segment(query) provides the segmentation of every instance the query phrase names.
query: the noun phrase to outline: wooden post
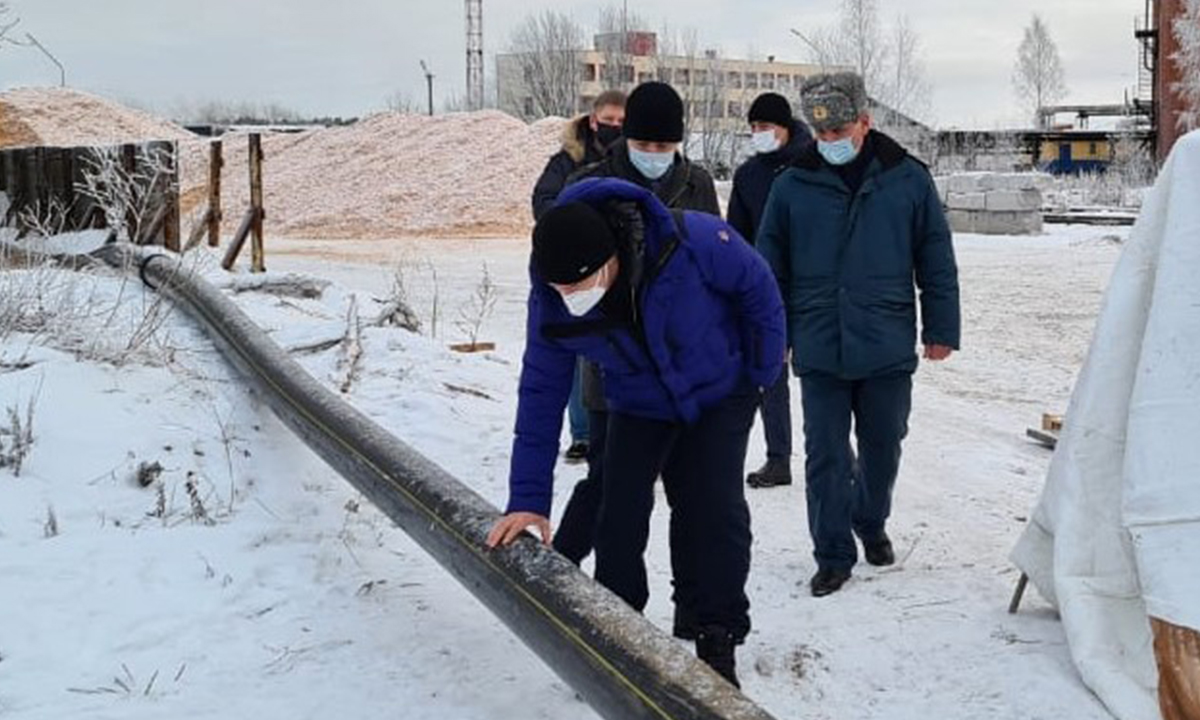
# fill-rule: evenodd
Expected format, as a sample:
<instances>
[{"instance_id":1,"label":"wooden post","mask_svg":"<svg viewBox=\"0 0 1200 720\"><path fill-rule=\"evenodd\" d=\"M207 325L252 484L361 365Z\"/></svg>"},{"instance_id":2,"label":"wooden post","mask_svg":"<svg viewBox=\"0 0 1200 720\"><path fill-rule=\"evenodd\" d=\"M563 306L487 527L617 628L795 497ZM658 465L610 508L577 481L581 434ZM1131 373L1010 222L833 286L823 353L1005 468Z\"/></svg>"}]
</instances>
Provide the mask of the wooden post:
<instances>
[{"instance_id":1,"label":"wooden post","mask_svg":"<svg viewBox=\"0 0 1200 720\"><path fill-rule=\"evenodd\" d=\"M165 205L164 225L162 229L164 246L168 251L179 252L181 248L181 242L178 151L176 143L168 141L157 144L157 152L166 153L170 160L170 173L164 182L162 200Z\"/></svg>"},{"instance_id":2,"label":"wooden post","mask_svg":"<svg viewBox=\"0 0 1200 720\"><path fill-rule=\"evenodd\" d=\"M1029 578L1025 573L1022 573L1012 596L1008 610L1009 615L1017 613L1028 584Z\"/></svg>"},{"instance_id":3,"label":"wooden post","mask_svg":"<svg viewBox=\"0 0 1200 720\"><path fill-rule=\"evenodd\" d=\"M210 247L218 247L220 238L220 227L222 219L221 202L221 180L223 165L222 142L218 140L211 143L210 150L209 199L207 218L208 222L208 243Z\"/></svg>"},{"instance_id":4,"label":"wooden post","mask_svg":"<svg viewBox=\"0 0 1200 720\"><path fill-rule=\"evenodd\" d=\"M133 144L126 144L121 147L121 166L123 171L127 177L133 177L137 171L137 146ZM127 211L125 220L130 242L136 243L139 241L137 224L134 210L131 206ZM97 150L97 152L105 152L102 150Z\"/></svg>"},{"instance_id":5,"label":"wooden post","mask_svg":"<svg viewBox=\"0 0 1200 720\"><path fill-rule=\"evenodd\" d=\"M222 262L222 267L226 270L232 269L237 257L241 250L250 231L258 211L253 207L248 209L235 234L224 258Z\"/></svg>"},{"instance_id":6,"label":"wooden post","mask_svg":"<svg viewBox=\"0 0 1200 720\"><path fill-rule=\"evenodd\" d=\"M263 208L262 166L263 156L261 145L261 135L257 133L249 134L250 189L251 193L251 229L252 240L251 251L252 255L251 272L265 272L263 232L263 223L265 215Z\"/></svg>"}]
</instances>

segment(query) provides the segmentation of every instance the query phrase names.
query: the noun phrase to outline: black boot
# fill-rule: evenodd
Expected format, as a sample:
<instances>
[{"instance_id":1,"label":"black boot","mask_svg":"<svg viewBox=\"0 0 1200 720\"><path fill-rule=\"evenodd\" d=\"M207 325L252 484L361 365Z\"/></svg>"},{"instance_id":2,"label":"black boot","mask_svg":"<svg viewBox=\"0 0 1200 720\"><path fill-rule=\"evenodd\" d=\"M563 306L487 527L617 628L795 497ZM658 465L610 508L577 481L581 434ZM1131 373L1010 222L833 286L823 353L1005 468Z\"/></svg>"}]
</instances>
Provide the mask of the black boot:
<instances>
[{"instance_id":1,"label":"black boot","mask_svg":"<svg viewBox=\"0 0 1200 720\"><path fill-rule=\"evenodd\" d=\"M705 626L699 630L696 636L697 656L731 684L740 689L740 684L735 673L735 652L736 642L732 634L724 628L719 626Z\"/></svg>"},{"instance_id":2,"label":"black boot","mask_svg":"<svg viewBox=\"0 0 1200 720\"><path fill-rule=\"evenodd\" d=\"M838 591L851 577L851 570L846 570L819 569L817 573L811 578L810 583L811 594L815 597L822 597Z\"/></svg>"},{"instance_id":3,"label":"black boot","mask_svg":"<svg viewBox=\"0 0 1200 720\"><path fill-rule=\"evenodd\" d=\"M895 558L893 546L886 533L879 533L881 534L869 540L863 538L864 556L868 563L874 566L889 566L895 563Z\"/></svg>"},{"instance_id":4,"label":"black boot","mask_svg":"<svg viewBox=\"0 0 1200 720\"><path fill-rule=\"evenodd\" d=\"M792 481L790 463L786 458L771 458L758 470L747 474L747 484L753 488L763 488L790 485Z\"/></svg>"}]
</instances>

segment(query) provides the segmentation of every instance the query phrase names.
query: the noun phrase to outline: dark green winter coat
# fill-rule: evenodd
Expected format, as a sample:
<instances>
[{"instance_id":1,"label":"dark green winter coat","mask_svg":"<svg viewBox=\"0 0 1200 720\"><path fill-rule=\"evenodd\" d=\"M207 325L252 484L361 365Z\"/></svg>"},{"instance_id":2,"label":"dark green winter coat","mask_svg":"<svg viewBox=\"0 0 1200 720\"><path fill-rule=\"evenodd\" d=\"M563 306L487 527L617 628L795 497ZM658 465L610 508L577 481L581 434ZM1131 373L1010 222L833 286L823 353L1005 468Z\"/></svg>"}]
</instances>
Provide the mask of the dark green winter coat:
<instances>
[{"instance_id":1,"label":"dark green winter coat","mask_svg":"<svg viewBox=\"0 0 1200 720\"><path fill-rule=\"evenodd\" d=\"M756 244L775 272L788 313L789 340L796 374L821 372L847 379L859 379L917 368L917 290L920 294L921 343L960 347L959 289L952 239L935 186L927 168L888 136L872 131L869 139L874 155L867 167L860 190L854 194L811 144L773 184Z\"/></svg>"}]
</instances>

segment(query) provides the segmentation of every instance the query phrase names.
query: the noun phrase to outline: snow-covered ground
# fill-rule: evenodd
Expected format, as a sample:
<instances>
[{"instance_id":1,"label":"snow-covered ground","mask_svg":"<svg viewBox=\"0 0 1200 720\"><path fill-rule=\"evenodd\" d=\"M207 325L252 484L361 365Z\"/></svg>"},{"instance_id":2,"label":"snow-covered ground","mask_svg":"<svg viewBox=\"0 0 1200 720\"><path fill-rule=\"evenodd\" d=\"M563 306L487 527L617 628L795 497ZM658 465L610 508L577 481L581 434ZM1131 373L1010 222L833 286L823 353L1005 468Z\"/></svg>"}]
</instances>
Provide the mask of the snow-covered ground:
<instances>
[{"instance_id":1,"label":"snow-covered ground","mask_svg":"<svg viewBox=\"0 0 1200 720\"><path fill-rule=\"evenodd\" d=\"M0 467L0 718L266 717L589 718L593 713L504 627L268 413L185 317L167 312L152 340L122 354L152 299L134 284L107 277L82 279L48 271L0 272L0 287L45 288L51 309L84 302L92 311L70 313L76 331L32 319L23 331L0 336L0 428L10 427L9 407L24 417L33 402L32 447L19 475ZM1005 612L1017 576L1006 557L1040 491L1050 454L1022 437L1044 411L1062 411L1086 349L1102 292L1128 229L1066 227L1037 238L958 236L965 325L963 353L946 364L921 368L891 528L901 562L883 571L863 565L842 592L817 600L805 588L813 569L801 486L749 492L755 536L750 592L755 627L739 657L744 690L778 718L1107 718L1106 711L1078 681L1054 613L1032 593L1016 617ZM311 350L342 335L351 294L368 321L402 267L410 299L425 323L423 336L392 328L365 328L363 367L346 398L499 506L503 504L524 320L526 240L269 241L268 268L317 275L335 282L319 300L238 291L234 299L313 374L337 386L339 349ZM499 298L478 339L498 343L493 353L457 354L445 347L464 338L455 321L478 284L485 261ZM651 621L671 627L664 501L651 537ZM557 512L582 467L559 466ZM792 470L803 477L798 397L792 394L798 448ZM762 433L756 428L747 468L763 461ZM143 489L136 480L143 462L162 465ZM434 297L438 308L437 337L431 337ZM131 314L110 312L118 297Z\"/></svg>"}]
</instances>

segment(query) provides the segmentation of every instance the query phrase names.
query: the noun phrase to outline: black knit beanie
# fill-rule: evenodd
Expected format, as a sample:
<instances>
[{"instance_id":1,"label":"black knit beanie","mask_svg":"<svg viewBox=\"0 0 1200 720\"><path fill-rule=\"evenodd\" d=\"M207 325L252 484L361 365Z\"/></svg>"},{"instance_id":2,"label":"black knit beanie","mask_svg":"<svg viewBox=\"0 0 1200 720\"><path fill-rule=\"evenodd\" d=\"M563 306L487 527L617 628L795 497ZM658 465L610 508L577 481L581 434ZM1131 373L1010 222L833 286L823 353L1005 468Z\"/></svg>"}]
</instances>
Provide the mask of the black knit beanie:
<instances>
[{"instance_id":1,"label":"black knit beanie","mask_svg":"<svg viewBox=\"0 0 1200 720\"><path fill-rule=\"evenodd\" d=\"M547 282L565 285L579 282L595 272L616 253L616 240L604 216L589 204L581 202L573 202L551 208L537 223L533 231L532 263L539 275Z\"/></svg>"},{"instance_id":2,"label":"black knit beanie","mask_svg":"<svg viewBox=\"0 0 1200 720\"><path fill-rule=\"evenodd\" d=\"M626 102L626 113L622 132L625 137L634 140L661 142L682 142L684 133L684 116L682 100L674 89L668 84L656 81L640 84L631 92Z\"/></svg>"},{"instance_id":3,"label":"black knit beanie","mask_svg":"<svg viewBox=\"0 0 1200 720\"><path fill-rule=\"evenodd\" d=\"M758 96L751 104L748 115L748 122L768 122L786 128L792 127L793 119L792 108L785 97L776 93L765 93Z\"/></svg>"}]
</instances>

